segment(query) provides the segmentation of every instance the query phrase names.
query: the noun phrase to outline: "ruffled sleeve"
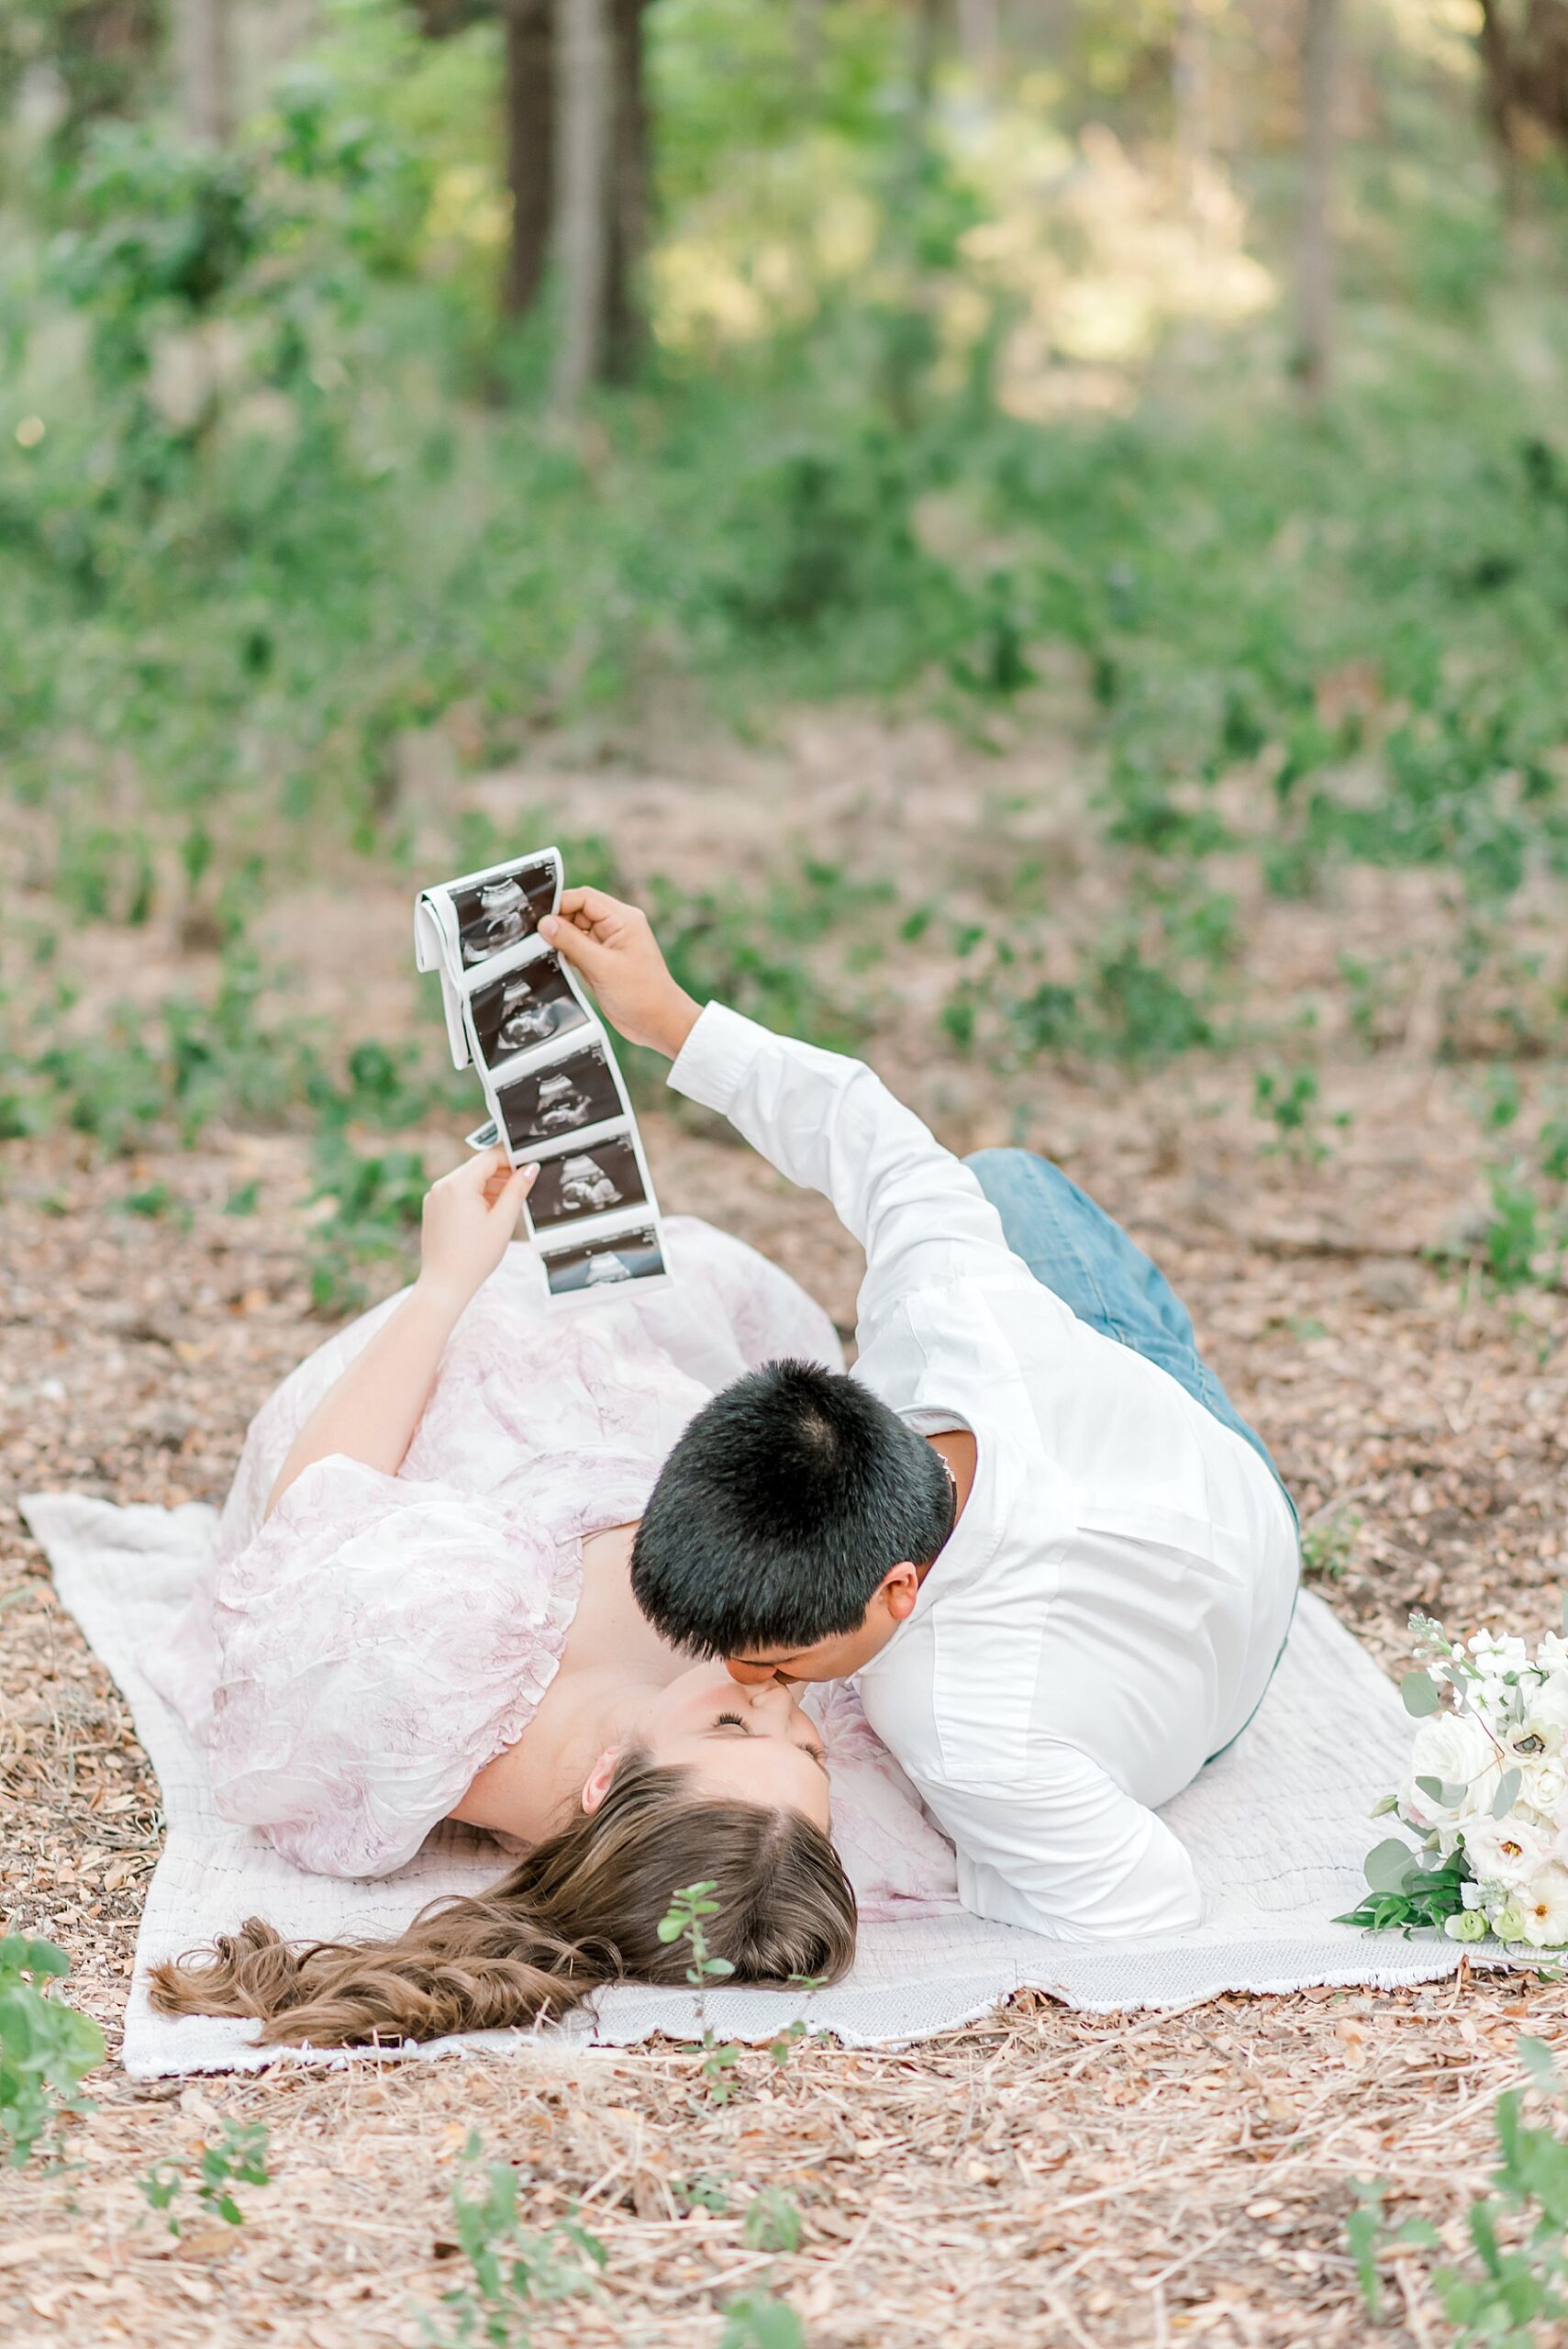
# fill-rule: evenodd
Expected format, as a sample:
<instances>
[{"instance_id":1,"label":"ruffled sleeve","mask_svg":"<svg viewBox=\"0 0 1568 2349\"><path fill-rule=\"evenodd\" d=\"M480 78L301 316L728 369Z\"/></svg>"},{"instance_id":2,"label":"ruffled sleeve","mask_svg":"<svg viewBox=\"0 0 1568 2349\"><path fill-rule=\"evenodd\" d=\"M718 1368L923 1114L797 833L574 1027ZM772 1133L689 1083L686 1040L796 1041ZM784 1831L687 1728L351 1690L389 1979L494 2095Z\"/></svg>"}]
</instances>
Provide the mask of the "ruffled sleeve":
<instances>
[{"instance_id":1,"label":"ruffled sleeve","mask_svg":"<svg viewBox=\"0 0 1568 2349\"><path fill-rule=\"evenodd\" d=\"M212 1620L219 1668L210 1712L209 1765L216 1806L228 1820L257 1828L292 1863L317 1874L375 1876L401 1866L495 1754L521 1736L555 1673L581 1589L581 1557L571 1523L558 1529L549 1507L500 1506L435 1482L387 1476L339 1456L304 1471L255 1537L220 1568ZM591 1462L594 1507L639 1514L651 1471L645 1462L598 1455Z\"/></svg>"}]
</instances>

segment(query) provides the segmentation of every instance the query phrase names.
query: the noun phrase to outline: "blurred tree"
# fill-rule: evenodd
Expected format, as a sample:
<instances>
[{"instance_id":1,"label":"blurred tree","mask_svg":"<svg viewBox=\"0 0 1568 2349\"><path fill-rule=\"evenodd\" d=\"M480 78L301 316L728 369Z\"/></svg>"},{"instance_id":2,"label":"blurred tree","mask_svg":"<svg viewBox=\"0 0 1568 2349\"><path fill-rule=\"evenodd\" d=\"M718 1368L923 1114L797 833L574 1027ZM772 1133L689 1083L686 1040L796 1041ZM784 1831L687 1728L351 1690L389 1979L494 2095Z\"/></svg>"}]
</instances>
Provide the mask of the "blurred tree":
<instances>
[{"instance_id":1,"label":"blurred tree","mask_svg":"<svg viewBox=\"0 0 1568 2349\"><path fill-rule=\"evenodd\" d=\"M128 112L136 102L142 81L157 61L161 26L159 0L0 0L0 93L29 68L42 68L58 77L61 105L56 138L66 150L75 148L82 131L94 120Z\"/></svg>"},{"instance_id":2,"label":"blurred tree","mask_svg":"<svg viewBox=\"0 0 1568 2349\"><path fill-rule=\"evenodd\" d=\"M630 375L647 335L639 282L651 232L651 133L644 18L650 0L595 0L585 16L571 0L416 0L418 21L427 38L444 39L483 17L500 16L505 36L503 107L506 180L511 200L511 224L501 288L502 309L512 318L527 315L539 295L552 254L562 265L563 306L557 395L571 397L588 382Z\"/></svg>"},{"instance_id":3,"label":"blurred tree","mask_svg":"<svg viewBox=\"0 0 1568 2349\"><path fill-rule=\"evenodd\" d=\"M556 0L501 0L506 36L504 109L506 182L511 199L511 228L503 282L503 308L509 317L519 317L530 308L540 290L549 259L554 214L557 93Z\"/></svg>"},{"instance_id":4,"label":"blurred tree","mask_svg":"<svg viewBox=\"0 0 1568 2349\"><path fill-rule=\"evenodd\" d=\"M171 25L183 127L190 137L222 145L231 137L234 126L233 62L228 0L171 0Z\"/></svg>"},{"instance_id":5,"label":"blurred tree","mask_svg":"<svg viewBox=\"0 0 1568 2349\"><path fill-rule=\"evenodd\" d=\"M1302 59L1302 190L1299 230L1296 370L1308 398L1318 399L1327 387L1331 367L1334 295L1334 255L1332 213L1338 51L1338 0L1306 0Z\"/></svg>"},{"instance_id":6,"label":"blurred tree","mask_svg":"<svg viewBox=\"0 0 1568 2349\"><path fill-rule=\"evenodd\" d=\"M1509 157L1518 155L1528 126L1568 149L1568 0L1481 0L1480 48L1486 84L1487 111L1496 135Z\"/></svg>"},{"instance_id":7,"label":"blurred tree","mask_svg":"<svg viewBox=\"0 0 1568 2349\"><path fill-rule=\"evenodd\" d=\"M651 230L651 134L643 18L651 0L611 0L612 61L609 250L606 289L605 373L624 381L633 373L645 340L646 322L640 296L640 271Z\"/></svg>"},{"instance_id":8,"label":"blurred tree","mask_svg":"<svg viewBox=\"0 0 1568 2349\"><path fill-rule=\"evenodd\" d=\"M609 284L612 138L615 90L610 0L560 0L560 115L557 248L562 279L561 319L554 378L555 397L568 406L607 372L607 306Z\"/></svg>"}]
</instances>

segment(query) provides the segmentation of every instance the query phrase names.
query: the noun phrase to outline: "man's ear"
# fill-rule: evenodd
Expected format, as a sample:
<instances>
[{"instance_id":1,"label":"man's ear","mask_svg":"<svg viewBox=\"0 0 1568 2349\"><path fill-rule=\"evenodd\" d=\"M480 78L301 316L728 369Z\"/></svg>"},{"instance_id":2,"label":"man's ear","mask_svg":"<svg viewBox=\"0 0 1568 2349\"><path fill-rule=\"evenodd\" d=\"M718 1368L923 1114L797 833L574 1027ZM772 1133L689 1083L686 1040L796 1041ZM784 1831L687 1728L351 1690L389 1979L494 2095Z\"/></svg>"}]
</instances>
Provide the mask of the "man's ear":
<instances>
[{"instance_id":1,"label":"man's ear","mask_svg":"<svg viewBox=\"0 0 1568 2349\"><path fill-rule=\"evenodd\" d=\"M918 1572L912 1563L903 1562L891 1568L879 1586L876 1596L884 1602L894 1623L903 1623L912 1613L918 1598L920 1585Z\"/></svg>"},{"instance_id":2,"label":"man's ear","mask_svg":"<svg viewBox=\"0 0 1568 2349\"><path fill-rule=\"evenodd\" d=\"M620 1748L611 1747L606 1749L595 1761L582 1787L579 1804L584 1812L592 1815L600 1808L606 1797L621 1757Z\"/></svg>"}]
</instances>

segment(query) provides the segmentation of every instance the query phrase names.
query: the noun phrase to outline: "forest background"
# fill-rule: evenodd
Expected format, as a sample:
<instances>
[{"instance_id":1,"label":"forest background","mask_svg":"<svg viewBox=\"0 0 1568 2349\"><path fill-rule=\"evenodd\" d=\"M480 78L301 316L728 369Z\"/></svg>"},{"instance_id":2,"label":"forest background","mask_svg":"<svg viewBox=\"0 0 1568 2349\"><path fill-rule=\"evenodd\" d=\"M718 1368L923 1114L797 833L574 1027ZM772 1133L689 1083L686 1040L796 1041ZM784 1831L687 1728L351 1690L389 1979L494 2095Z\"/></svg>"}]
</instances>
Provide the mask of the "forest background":
<instances>
[{"instance_id":1,"label":"forest background","mask_svg":"<svg viewBox=\"0 0 1568 2349\"><path fill-rule=\"evenodd\" d=\"M685 983L792 1031L866 1052L957 1148L1016 1140L1059 1156L1168 1263L1227 1381L1271 1441L1302 1503L1309 1575L1391 1667L1411 1608L1536 1631L1559 1619L1568 1163L1568 6L1562 0L10 0L0 17L0 1442L8 1494L61 1486L127 1502L221 1498L250 1411L331 1323L406 1275L422 1190L478 1111L408 952L414 885L552 838L570 871L642 898ZM1157 2023L1069 2017L1041 2001L907 2059L802 2046L709 2074L669 2050L571 2079L522 2063L160 2090L95 2073L60 2172L33 2160L0 2219L0 2299L16 2339L403 2341L494 2321L493 2337L749 2344L1214 2340L1549 2339L1562 2225L1509 2259L1568 2195L1550 2114L1487 2184L1526 2031L1553 2040L1562 1992L1550 1980L1236 2001ZM70 1952L72 1996L113 2035L159 1827L157 1786L8 1497L0 1518L4 1917ZM854 1249L629 1055L665 1207L711 1214L777 1254L853 1326ZM207 2193L173 2236L156 2196Z\"/></svg>"}]
</instances>

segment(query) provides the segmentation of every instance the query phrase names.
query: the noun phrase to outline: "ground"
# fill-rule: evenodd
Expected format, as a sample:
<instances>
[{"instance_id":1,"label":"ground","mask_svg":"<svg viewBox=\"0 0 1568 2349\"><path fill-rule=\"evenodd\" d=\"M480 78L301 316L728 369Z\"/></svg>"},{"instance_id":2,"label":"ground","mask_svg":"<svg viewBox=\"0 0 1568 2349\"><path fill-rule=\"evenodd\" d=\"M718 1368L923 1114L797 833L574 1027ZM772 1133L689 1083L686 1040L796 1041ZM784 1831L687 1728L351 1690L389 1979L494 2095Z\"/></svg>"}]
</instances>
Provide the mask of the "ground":
<instances>
[{"instance_id":1,"label":"ground","mask_svg":"<svg viewBox=\"0 0 1568 2349\"><path fill-rule=\"evenodd\" d=\"M1520 2032L1559 2040L1563 1991L1535 1976L1469 1976L1421 1990L1223 1999L1178 2015L1081 2019L1033 1996L973 2029L899 2054L798 2046L784 2067L749 2056L729 2103L713 2102L688 2052L661 2049L563 2062L550 2055L135 2087L107 2065L60 2173L9 2176L0 2215L0 2325L10 2342L417 2343L440 2295L463 2277L448 2198L469 2131L519 2168L524 2221L539 2228L576 2208L609 2254L597 2291L539 2311L536 2342L711 2343L732 2298L767 2288L794 2304L814 2345L1352 2342L1373 2333L1344 2233L1357 2180L1386 2179L1393 2211L1424 2210L1459 2251L1463 2206L1488 2173L1495 2094L1518 2076ZM1236 859L1244 1033L1165 1066L989 1057L934 1020L966 968L954 929L986 918L1029 856L1045 872L1038 931L1114 908L1128 871L1098 852L1070 759L1024 725L988 745L843 715L797 719L759 746L661 746L662 775L574 756L484 780L467 796L506 831L548 807L564 832L605 834L633 886L658 870L708 891L780 886L803 852L893 885L894 903L851 901L826 939L790 949L835 983L858 970L873 1057L957 1148L1018 1140L1054 1154L1158 1255L1192 1307L1207 1354L1272 1444L1300 1502L1317 1586L1390 1669L1407 1654L1409 1608L1533 1631L1557 1623L1564 1430L1561 1293L1546 1281L1500 1296L1462 1262L1484 1202L1483 1004L1455 996L1461 907L1429 874L1348 871L1328 902L1271 898ZM85 1136L49 1132L8 1145L0 1311L5 1492L66 1487L153 1503L222 1497L249 1416L279 1375L324 1334L305 1279L310 1143L287 1127L106 1159ZM71 1950L77 1996L115 2041L142 1895L159 1844L158 1795L117 1696L57 1603L10 1497L0 1528L4 1912ZM258 943L293 972L296 1001L352 1038L434 1024L434 1005L409 990L406 878L326 869L268 906ZM772 1252L852 1326L855 1253L819 1203L793 1196L710 1120L654 1106L646 1130L665 1207L711 1215ZM268 2125L271 2184L239 2189L246 2223L167 2229L137 2188L160 2162L188 2162L226 2115ZM171 918L131 932L95 928L79 1022L106 1002L202 985L207 943ZM1385 2267L1385 2339L1422 2348L1446 2332L1413 2253ZM1322 1091L1305 1134L1256 1111L1255 1071L1295 1059L1307 1035ZM748 2201L783 2187L801 2213L797 2247L770 2250ZM1385 974L1373 1012L1346 1010L1346 958ZM935 892L940 918L905 936L895 908ZM432 1169L460 1128L426 1133ZM167 1186L164 1213L124 1211Z\"/></svg>"}]
</instances>

